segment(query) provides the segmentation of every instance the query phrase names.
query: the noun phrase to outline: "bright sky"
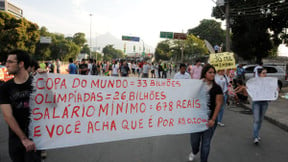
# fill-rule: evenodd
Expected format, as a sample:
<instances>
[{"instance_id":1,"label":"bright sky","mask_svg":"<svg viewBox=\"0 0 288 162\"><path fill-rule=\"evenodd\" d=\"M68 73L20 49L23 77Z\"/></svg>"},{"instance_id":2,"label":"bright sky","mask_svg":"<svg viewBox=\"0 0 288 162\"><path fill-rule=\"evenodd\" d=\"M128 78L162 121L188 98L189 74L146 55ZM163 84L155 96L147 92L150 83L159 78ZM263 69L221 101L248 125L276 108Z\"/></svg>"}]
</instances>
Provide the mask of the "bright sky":
<instances>
[{"instance_id":1,"label":"bright sky","mask_svg":"<svg viewBox=\"0 0 288 162\"><path fill-rule=\"evenodd\" d=\"M186 32L188 29L196 27L202 19L211 19L212 8L216 4L211 0L44 0L7 0L23 9L24 17L40 26L44 26L48 28L49 32L55 32L64 34L67 36L71 36L78 32L82 32L86 34L88 42L90 35L90 22L92 22L92 38L98 35L103 34L108 32L120 39L122 35L137 36L150 46L156 47L157 43L162 40L160 38L160 31L179 32ZM88 15L90 14L94 15L91 17Z\"/></svg>"}]
</instances>

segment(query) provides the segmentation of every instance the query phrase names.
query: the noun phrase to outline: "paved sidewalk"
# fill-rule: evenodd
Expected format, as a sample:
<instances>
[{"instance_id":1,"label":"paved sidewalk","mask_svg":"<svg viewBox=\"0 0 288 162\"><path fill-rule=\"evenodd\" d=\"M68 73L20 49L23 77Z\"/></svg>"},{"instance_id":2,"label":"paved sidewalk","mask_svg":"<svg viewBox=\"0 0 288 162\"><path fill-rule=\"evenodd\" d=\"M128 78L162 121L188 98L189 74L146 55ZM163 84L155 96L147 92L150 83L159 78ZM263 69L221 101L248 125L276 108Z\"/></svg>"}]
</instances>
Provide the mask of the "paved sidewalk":
<instances>
[{"instance_id":1,"label":"paved sidewalk","mask_svg":"<svg viewBox=\"0 0 288 162\"><path fill-rule=\"evenodd\" d=\"M268 109L265 115L265 119L272 123L288 132L288 99L283 98L282 96L285 96L286 93L288 93L288 87L285 87L281 89L278 99L275 101L271 101L268 106ZM242 104L243 106L247 108L252 109L252 103L250 100L250 104Z\"/></svg>"}]
</instances>

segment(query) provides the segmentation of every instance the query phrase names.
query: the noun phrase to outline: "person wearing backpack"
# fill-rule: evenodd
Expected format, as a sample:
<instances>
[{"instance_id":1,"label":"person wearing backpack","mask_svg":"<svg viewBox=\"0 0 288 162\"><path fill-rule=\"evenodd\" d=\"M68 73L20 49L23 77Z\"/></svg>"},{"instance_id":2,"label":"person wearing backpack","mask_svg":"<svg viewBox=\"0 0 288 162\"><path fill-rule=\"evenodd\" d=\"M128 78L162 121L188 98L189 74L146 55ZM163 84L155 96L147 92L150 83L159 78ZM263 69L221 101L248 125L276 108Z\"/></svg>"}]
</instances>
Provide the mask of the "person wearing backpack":
<instances>
[{"instance_id":1,"label":"person wearing backpack","mask_svg":"<svg viewBox=\"0 0 288 162\"><path fill-rule=\"evenodd\" d=\"M128 75L130 71L130 70L126 61L124 61L122 65L121 63L120 70L120 72L122 77L128 77Z\"/></svg>"},{"instance_id":2,"label":"person wearing backpack","mask_svg":"<svg viewBox=\"0 0 288 162\"><path fill-rule=\"evenodd\" d=\"M94 58L92 65L91 71L91 75L98 75L98 68L96 64L96 60Z\"/></svg>"}]
</instances>

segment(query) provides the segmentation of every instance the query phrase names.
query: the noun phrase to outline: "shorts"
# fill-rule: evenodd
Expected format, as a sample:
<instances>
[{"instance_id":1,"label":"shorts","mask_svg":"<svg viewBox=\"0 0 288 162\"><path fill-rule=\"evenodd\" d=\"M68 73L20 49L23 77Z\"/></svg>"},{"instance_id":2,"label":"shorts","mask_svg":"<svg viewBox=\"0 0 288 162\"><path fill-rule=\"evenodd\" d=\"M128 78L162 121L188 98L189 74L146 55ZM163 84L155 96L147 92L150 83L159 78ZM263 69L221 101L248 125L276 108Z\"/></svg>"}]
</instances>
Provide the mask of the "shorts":
<instances>
[{"instance_id":1,"label":"shorts","mask_svg":"<svg viewBox=\"0 0 288 162\"><path fill-rule=\"evenodd\" d=\"M239 100L244 101L246 101L248 98L248 96L245 96L241 94L237 94L237 95L239 99Z\"/></svg>"}]
</instances>

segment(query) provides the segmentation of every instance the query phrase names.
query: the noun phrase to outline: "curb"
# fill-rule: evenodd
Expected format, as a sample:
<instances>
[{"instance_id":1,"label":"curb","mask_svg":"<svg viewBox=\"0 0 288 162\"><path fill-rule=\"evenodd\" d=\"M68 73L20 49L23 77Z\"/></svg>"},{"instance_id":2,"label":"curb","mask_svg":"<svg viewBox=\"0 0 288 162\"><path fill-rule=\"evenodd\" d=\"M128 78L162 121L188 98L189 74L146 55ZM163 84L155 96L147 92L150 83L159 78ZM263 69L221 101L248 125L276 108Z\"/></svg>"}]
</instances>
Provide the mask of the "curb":
<instances>
[{"instance_id":1,"label":"curb","mask_svg":"<svg viewBox=\"0 0 288 162\"><path fill-rule=\"evenodd\" d=\"M265 115L264 118L265 119L269 122L273 124L287 132L288 132L288 125L286 125L280 122L275 119L272 118L272 117ZM246 104L242 104L240 105L248 109L252 110L252 107Z\"/></svg>"}]
</instances>

